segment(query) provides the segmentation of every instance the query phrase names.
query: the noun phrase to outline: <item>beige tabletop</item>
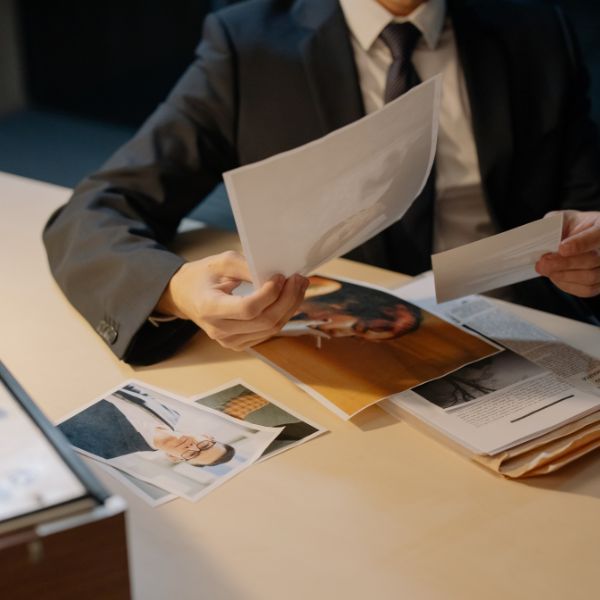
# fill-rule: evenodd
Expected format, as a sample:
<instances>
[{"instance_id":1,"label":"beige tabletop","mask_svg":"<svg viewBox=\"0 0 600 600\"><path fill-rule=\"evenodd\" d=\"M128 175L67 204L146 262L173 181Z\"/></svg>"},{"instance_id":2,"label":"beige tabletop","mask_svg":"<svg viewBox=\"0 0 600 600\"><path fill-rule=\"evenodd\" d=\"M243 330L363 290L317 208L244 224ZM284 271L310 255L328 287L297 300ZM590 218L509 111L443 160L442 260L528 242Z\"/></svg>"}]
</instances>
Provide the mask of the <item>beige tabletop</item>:
<instances>
[{"instance_id":1,"label":"beige tabletop","mask_svg":"<svg viewBox=\"0 0 600 600\"><path fill-rule=\"evenodd\" d=\"M95 471L111 490L125 497L129 503L128 532L134 590L136 599L353 599L572 599L600 597L600 454L596 453L554 475L518 483L494 476L374 406L352 422L343 422L278 373L251 356L225 351L200 334L175 358L155 366L135 369L118 361L61 294L49 274L41 241L42 226L53 210L69 197L67 189L0 174L0 274L1 278L0 357L53 421L126 379L134 377L183 395L195 395L238 376L331 431L326 435L251 468L195 504L180 499L152 509L101 470ZM600 356L599 329L525 309L515 310L582 349ZM181 235L180 250L189 255L238 245L234 237L197 229ZM324 271L394 287L402 281L402 276L340 260L330 264Z\"/></svg>"}]
</instances>

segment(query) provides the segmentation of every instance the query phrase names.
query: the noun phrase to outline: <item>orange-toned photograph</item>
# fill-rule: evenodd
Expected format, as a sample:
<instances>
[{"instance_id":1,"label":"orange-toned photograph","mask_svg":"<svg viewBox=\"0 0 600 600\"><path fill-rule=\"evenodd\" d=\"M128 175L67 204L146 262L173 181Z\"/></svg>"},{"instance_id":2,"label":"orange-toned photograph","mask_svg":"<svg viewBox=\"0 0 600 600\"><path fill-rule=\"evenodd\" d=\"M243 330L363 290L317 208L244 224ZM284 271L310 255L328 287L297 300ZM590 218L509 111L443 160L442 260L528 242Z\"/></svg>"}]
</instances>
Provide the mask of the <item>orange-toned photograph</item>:
<instances>
[{"instance_id":1,"label":"orange-toned photograph","mask_svg":"<svg viewBox=\"0 0 600 600\"><path fill-rule=\"evenodd\" d=\"M255 347L258 355L307 386L336 413L345 418L349 418L387 396L407 390L456 370L469 363L497 353L496 347L418 307L381 290L313 275L306 297L298 312L277 337Z\"/></svg>"}]
</instances>

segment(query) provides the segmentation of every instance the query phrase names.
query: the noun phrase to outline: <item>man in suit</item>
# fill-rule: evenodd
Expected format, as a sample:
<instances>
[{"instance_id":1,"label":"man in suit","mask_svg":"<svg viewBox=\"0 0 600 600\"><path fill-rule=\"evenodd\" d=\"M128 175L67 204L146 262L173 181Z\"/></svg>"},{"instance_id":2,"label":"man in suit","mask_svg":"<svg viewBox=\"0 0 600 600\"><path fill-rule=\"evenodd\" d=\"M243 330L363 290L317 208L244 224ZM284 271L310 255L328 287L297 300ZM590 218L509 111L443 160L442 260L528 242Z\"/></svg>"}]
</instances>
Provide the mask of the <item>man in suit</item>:
<instances>
[{"instance_id":1,"label":"man in suit","mask_svg":"<svg viewBox=\"0 0 600 600\"><path fill-rule=\"evenodd\" d=\"M275 277L246 298L230 292L250 274L242 256L227 253L188 263L166 249L181 219L220 182L221 172L309 142L374 110L421 79L441 72L445 76L435 175L402 220L349 254L352 258L413 274L429 268L429 254L541 218L550 211L565 210L565 228L559 253L544 257L536 267L543 277L513 289L513 299L592 321L600 312L600 153L597 133L589 117L585 70L569 26L559 9L541 0L262 0L252 0L207 17L197 59L142 129L96 174L81 182L68 205L51 218L44 235L52 271L63 291L120 358L133 363L150 363L168 356L199 328L228 348L243 349L274 335L297 310L308 282L302 277Z\"/></svg>"},{"instance_id":2,"label":"man in suit","mask_svg":"<svg viewBox=\"0 0 600 600\"><path fill-rule=\"evenodd\" d=\"M229 461L235 454L233 447L216 441L213 437L208 435L196 436L186 435L176 430L179 414L148 396L127 386L61 423L59 428L73 446L107 460L136 452L161 451L173 462L183 462L198 467L215 466Z\"/></svg>"}]
</instances>

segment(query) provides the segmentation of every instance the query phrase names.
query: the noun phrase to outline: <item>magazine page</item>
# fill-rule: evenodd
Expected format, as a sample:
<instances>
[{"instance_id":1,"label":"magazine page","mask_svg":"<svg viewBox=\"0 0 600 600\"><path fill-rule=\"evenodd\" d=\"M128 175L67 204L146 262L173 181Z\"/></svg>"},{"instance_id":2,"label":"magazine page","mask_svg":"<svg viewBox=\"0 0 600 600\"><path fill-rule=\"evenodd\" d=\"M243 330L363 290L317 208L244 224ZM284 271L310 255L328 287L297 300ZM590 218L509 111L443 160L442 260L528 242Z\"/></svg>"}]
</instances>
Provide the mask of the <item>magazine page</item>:
<instances>
[{"instance_id":1,"label":"magazine page","mask_svg":"<svg viewBox=\"0 0 600 600\"><path fill-rule=\"evenodd\" d=\"M541 435L555 428L600 409L600 396L586 393L575 388L552 373L510 350L505 350L493 356L468 365L443 377L391 397L390 401L425 421L474 453L493 455Z\"/></svg>"},{"instance_id":2,"label":"magazine page","mask_svg":"<svg viewBox=\"0 0 600 600\"><path fill-rule=\"evenodd\" d=\"M276 337L254 347L252 352L288 376L306 391L342 418L347 419L384 398L442 376L497 352L500 348L485 340L379 288L316 275L311 277L306 296L297 313Z\"/></svg>"},{"instance_id":3,"label":"magazine page","mask_svg":"<svg viewBox=\"0 0 600 600\"><path fill-rule=\"evenodd\" d=\"M261 426L278 428L278 435L265 449L257 462L264 460L311 440L327 431L321 426L307 419L259 391L241 379L235 379L217 388L189 398L188 401L218 411L235 419ZM133 493L154 508L177 498L178 496L156 485L143 480L110 464L93 460L97 465L112 476Z\"/></svg>"},{"instance_id":4,"label":"magazine page","mask_svg":"<svg viewBox=\"0 0 600 600\"><path fill-rule=\"evenodd\" d=\"M567 381L582 391L600 395L600 360L573 347L540 328L498 306L481 296L475 295L436 305L434 298L432 277L428 275L396 289L394 293L452 321L489 338Z\"/></svg>"}]
</instances>

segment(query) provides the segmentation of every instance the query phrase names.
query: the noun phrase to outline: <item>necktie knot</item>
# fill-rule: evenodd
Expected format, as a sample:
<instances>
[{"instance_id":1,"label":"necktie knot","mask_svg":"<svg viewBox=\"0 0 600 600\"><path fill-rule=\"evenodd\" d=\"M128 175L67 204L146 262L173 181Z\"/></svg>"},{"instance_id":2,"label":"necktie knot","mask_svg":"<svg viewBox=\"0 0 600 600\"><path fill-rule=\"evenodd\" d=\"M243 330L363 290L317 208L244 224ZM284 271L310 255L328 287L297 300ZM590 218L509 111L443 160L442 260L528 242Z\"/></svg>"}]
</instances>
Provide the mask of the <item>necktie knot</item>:
<instances>
[{"instance_id":1,"label":"necktie knot","mask_svg":"<svg viewBox=\"0 0 600 600\"><path fill-rule=\"evenodd\" d=\"M394 61L399 60L406 62L410 61L411 57L421 33L419 29L409 22L403 23L391 23L386 26L381 33L380 36L390 50Z\"/></svg>"}]
</instances>

